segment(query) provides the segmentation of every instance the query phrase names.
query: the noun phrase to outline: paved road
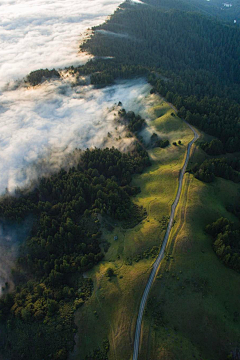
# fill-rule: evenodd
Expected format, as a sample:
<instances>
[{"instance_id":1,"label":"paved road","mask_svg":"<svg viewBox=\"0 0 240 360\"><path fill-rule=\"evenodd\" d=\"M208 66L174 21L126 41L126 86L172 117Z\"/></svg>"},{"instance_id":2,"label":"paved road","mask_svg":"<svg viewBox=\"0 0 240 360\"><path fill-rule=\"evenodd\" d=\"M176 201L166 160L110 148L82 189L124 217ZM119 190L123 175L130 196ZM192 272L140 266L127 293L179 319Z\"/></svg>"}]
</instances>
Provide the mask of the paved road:
<instances>
[{"instance_id":1,"label":"paved road","mask_svg":"<svg viewBox=\"0 0 240 360\"><path fill-rule=\"evenodd\" d=\"M149 278L142 297L139 310L136 327L135 334L134 345L133 360L137 360L138 358L140 340L142 319L144 310L147 300L148 295L155 277L157 273L160 263L163 257L164 253L169 237L171 229L172 228L175 214L175 211L179 201L182 189L183 179L188 163L190 155L191 148L194 143L199 137L198 133L196 131L190 124L185 121L186 123L194 133L194 137L192 141L188 145L185 161L182 169L181 170L179 178L179 182L177 194L174 202L172 205L170 218L165 236L163 242L163 243L158 256L154 263L152 271Z\"/></svg>"}]
</instances>

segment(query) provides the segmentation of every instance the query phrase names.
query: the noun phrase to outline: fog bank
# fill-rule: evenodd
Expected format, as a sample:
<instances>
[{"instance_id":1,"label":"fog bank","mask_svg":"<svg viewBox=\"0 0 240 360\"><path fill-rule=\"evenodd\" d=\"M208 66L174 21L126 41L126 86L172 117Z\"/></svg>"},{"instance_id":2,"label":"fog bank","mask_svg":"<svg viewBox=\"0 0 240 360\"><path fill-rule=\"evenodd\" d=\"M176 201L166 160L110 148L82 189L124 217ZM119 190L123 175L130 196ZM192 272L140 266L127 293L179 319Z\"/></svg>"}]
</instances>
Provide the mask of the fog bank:
<instances>
[{"instance_id":1,"label":"fog bank","mask_svg":"<svg viewBox=\"0 0 240 360\"><path fill-rule=\"evenodd\" d=\"M84 63L90 57L85 54L79 54L79 44L86 36L87 29L100 24L105 21L106 17L114 12L117 7L122 1L118 0L71 0L71 2L58 0L1 0L0 6L0 88L7 82L13 80L20 79L31 71L43 68L63 68L67 66Z\"/></svg>"},{"instance_id":2,"label":"fog bank","mask_svg":"<svg viewBox=\"0 0 240 360\"><path fill-rule=\"evenodd\" d=\"M0 120L1 131L0 136L0 194L4 193L6 188L12 193L16 187L23 187L50 170L57 171L61 165L65 155L70 153L76 148L84 149L94 147L114 146L123 149L132 139L124 139L124 127L116 123L116 110L112 107L120 101L127 110L133 110L145 116L147 110L146 106L149 98L150 85L143 79L123 81L103 89L94 89L91 85L74 87L66 80L53 81L34 88L20 88L16 90L3 92L0 98L0 109L1 113ZM115 141L121 135L121 140ZM109 132L112 136L108 137Z\"/></svg>"}]
</instances>

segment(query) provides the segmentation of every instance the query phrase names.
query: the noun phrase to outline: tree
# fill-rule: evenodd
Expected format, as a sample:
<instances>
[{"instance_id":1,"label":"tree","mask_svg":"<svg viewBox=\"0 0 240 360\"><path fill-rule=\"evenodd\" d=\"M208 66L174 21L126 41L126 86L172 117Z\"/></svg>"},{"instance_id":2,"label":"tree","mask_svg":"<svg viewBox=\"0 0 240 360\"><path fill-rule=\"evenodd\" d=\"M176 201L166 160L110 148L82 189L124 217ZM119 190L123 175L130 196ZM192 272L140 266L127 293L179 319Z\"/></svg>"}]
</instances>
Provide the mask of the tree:
<instances>
[{"instance_id":1,"label":"tree","mask_svg":"<svg viewBox=\"0 0 240 360\"><path fill-rule=\"evenodd\" d=\"M113 268L108 268L106 272L106 276L110 278L114 276L115 276L115 272L114 272Z\"/></svg>"}]
</instances>

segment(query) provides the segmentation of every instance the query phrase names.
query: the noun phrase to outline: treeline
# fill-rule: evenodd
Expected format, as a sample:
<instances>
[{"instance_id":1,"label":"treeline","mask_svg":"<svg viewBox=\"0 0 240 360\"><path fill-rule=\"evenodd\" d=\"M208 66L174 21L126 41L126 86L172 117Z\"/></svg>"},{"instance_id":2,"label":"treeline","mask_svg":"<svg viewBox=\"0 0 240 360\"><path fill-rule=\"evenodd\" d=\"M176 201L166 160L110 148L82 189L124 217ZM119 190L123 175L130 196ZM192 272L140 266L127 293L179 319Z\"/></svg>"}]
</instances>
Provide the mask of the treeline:
<instances>
[{"instance_id":1,"label":"treeline","mask_svg":"<svg viewBox=\"0 0 240 360\"><path fill-rule=\"evenodd\" d=\"M140 6L131 7L124 10L120 9L114 13L108 21L104 24L94 28L94 30L104 30L119 34L123 33L128 35L128 37L123 37L108 35L108 33L97 32L81 46L81 49L89 51L94 55L99 56L112 56L119 60L123 64L150 66L161 69L177 72L191 69L196 71L203 70L210 72L224 80L227 83L239 83L240 78L239 61L238 56L240 31L199 14L173 10L169 11L163 11L153 7L144 6ZM208 74L212 80L211 74Z\"/></svg>"},{"instance_id":2,"label":"treeline","mask_svg":"<svg viewBox=\"0 0 240 360\"><path fill-rule=\"evenodd\" d=\"M130 186L132 175L143 170L145 166L150 164L147 152L137 143L135 149L130 153L123 154L114 148L101 150L86 150L81 157L77 166L72 168L68 171L62 170L57 174L50 177L41 179L38 187L27 195L19 191L17 199L7 195L0 204L0 216L11 221L20 221L30 214L34 214L35 221L30 235L21 248L16 269L12 272L16 287L16 291L0 299L0 325L3 335L0 341L0 351L6 358L14 360L20 358L41 360L46 358L63 360L67 359L68 353L73 349L75 328L73 316L74 310L83 304L91 294L92 285L90 279L83 279L81 274L91 268L101 260L103 256L99 244L101 233L100 225L97 214L107 215L119 220L130 219L133 207L130 196L139 192L139 188Z\"/></svg>"},{"instance_id":3,"label":"treeline","mask_svg":"<svg viewBox=\"0 0 240 360\"><path fill-rule=\"evenodd\" d=\"M114 59L109 59L108 61L100 59L89 60L84 66L75 67L75 69L72 65L69 69L74 73L78 75L91 75L90 79L92 85L100 86L104 86L113 84L116 79L125 79L134 78L137 76L141 76L148 75L149 71L147 67L138 64L134 65L128 65L119 63L119 61Z\"/></svg>"},{"instance_id":4,"label":"treeline","mask_svg":"<svg viewBox=\"0 0 240 360\"><path fill-rule=\"evenodd\" d=\"M139 142L143 144L143 142L144 142L142 138L138 133L142 130L143 130L146 125L146 121L140 115L136 115L133 111L126 112L126 110L125 109L121 109L117 112L120 118L120 122L123 122L126 126L129 131L130 131L129 136L132 136L132 132L138 138ZM150 143L144 145L151 148L157 147L164 148L168 146L169 144L169 140L167 139L162 139L155 133L151 134ZM119 102L118 106L122 106L122 102Z\"/></svg>"},{"instance_id":5,"label":"treeline","mask_svg":"<svg viewBox=\"0 0 240 360\"><path fill-rule=\"evenodd\" d=\"M126 110L124 109L120 109L118 113L119 116L121 121L124 121L129 131L135 134L141 131L146 125L146 121L140 115L136 115L133 111L126 112ZM121 106L121 102L119 105Z\"/></svg>"},{"instance_id":6,"label":"treeline","mask_svg":"<svg viewBox=\"0 0 240 360\"><path fill-rule=\"evenodd\" d=\"M206 232L213 237L213 248L217 255L225 265L231 268L236 271L240 272L240 232L239 228L236 228L232 222L225 218L220 218L216 221L206 226Z\"/></svg>"},{"instance_id":7,"label":"treeline","mask_svg":"<svg viewBox=\"0 0 240 360\"><path fill-rule=\"evenodd\" d=\"M223 144L220 140L216 139L211 140L213 141L207 142L202 142L200 143L200 147L209 155L214 155L212 156L219 155L223 154L224 151Z\"/></svg>"},{"instance_id":8,"label":"treeline","mask_svg":"<svg viewBox=\"0 0 240 360\"><path fill-rule=\"evenodd\" d=\"M31 84L29 85L35 86L42 83L45 80L53 78L60 78L60 75L58 71L54 69L50 70L46 69L40 69L30 73L27 77L27 81Z\"/></svg>"},{"instance_id":9,"label":"treeline","mask_svg":"<svg viewBox=\"0 0 240 360\"><path fill-rule=\"evenodd\" d=\"M208 14L209 16L231 22L233 25L233 20L236 19L238 24L240 17L240 5L238 2L234 2L232 7L228 8L224 7L222 2L217 1L205 2L198 0L192 0L190 4L188 0L144 0L144 2L166 10L169 9L175 9L187 11L191 11L200 12L204 14L204 15ZM235 26L239 26L236 23Z\"/></svg>"},{"instance_id":10,"label":"treeline","mask_svg":"<svg viewBox=\"0 0 240 360\"><path fill-rule=\"evenodd\" d=\"M205 96L201 99L198 99L197 96L182 97L177 93L173 93L167 90L157 86L158 91L177 107L179 111L178 115L190 123L196 126L208 134L218 137L222 142L224 151L232 153L240 150L239 120L240 109L240 105L235 101L225 98L214 97L212 98Z\"/></svg>"},{"instance_id":11,"label":"treeline","mask_svg":"<svg viewBox=\"0 0 240 360\"><path fill-rule=\"evenodd\" d=\"M154 148L155 147L165 148L166 147L170 144L168 139L160 139L158 135L155 133L154 132L151 136L150 141L150 147Z\"/></svg>"},{"instance_id":12,"label":"treeline","mask_svg":"<svg viewBox=\"0 0 240 360\"><path fill-rule=\"evenodd\" d=\"M180 110L179 115L209 134L216 136L223 142L224 151L233 152L240 150L239 120L240 108L240 30L222 23L198 13L192 13L184 11L159 9L153 6L137 6L123 5L106 23L95 28L95 30L106 30L111 32L129 34L126 38L116 37L96 31L94 35L81 46L82 50L90 52L97 56L109 56L115 59L99 60L99 70L103 77L111 74L111 82L115 76L111 63L115 66L131 67L133 71L135 66L142 67L144 72L149 72L149 81L159 93L165 97ZM101 77L101 83L105 82Z\"/></svg>"},{"instance_id":13,"label":"treeline","mask_svg":"<svg viewBox=\"0 0 240 360\"><path fill-rule=\"evenodd\" d=\"M201 165L195 164L191 170L195 177L200 180L208 183L214 181L216 177L221 177L227 180L230 180L239 184L240 180L240 162L238 158L231 160L224 158L212 158L204 161Z\"/></svg>"}]
</instances>

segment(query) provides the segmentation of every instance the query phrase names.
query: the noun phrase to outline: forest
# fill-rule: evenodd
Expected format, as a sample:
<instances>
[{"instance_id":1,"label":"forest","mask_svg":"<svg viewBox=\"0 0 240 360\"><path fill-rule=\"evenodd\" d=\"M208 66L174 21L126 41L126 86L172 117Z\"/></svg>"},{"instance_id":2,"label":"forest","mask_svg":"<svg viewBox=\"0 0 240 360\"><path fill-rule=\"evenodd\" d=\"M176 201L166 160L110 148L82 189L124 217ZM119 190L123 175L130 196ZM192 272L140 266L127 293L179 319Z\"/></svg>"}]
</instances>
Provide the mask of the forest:
<instances>
[{"instance_id":1,"label":"forest","mask_svg":"<svg viewBox=\"0 0 240 360\"><path fill-rule=\"evenodd\" d=\"M236 271L240 272L240 229L235 226L232 222L225 218L219 218L214 222L206 226L206 232L212 236L213 240L213 248L216 254L225 265L231 268Z\"/></svg>"},{"instance_id":2,"label":"forest","mask_svg":"<svg viewBox=\"0 0 240 360\"><path fill-rule=\"evenodd\" d=\"M10 360L20 359L33 360L66 360L74 345L74 336L77 330L74 321L74 311L88 300L92 291L92 281L83 277L83 273L93 267L103 259L101 224L101 216L122 221L129 220L135 212L131 197L139 193L140 189L130 185L133 174L140 173L151 163L138 135L145 125L145 120L138 115L121 109L119 113L120 119L127 127L129 135L137 137L132 152L122 153L113 148L88 150L79 153L78 165L67 171L63 169L53 176L40 179L36 188L30 191L17 190L14 198L6 193L0 204L0 218L14 225L31 216L33 223L32 229L25 243L21 246L18 260L12 276L16 286L14 292L5 294L0 300L0 353ZM194 12L196 8L180 1L159 2L148 0L149 6L123 4L105 24L94 28L94 35L81 45L81 49L98 57L82 66L68 68L77 75L91 75L91 84L100 87L114 83L116 79L146 76L153 89L177 107L179 116L218 139L200 145L210 157L240 151L240 29L220 22L213 18ZM232 269L240 272L240 230L226 219L222 218L207 226L206 231L213 239L213 248L219 258ZM240 158L207 158L202 164L196 164L191 170L198 179L210 183L218 176L240 183ZM34 87L46 79L61 77L57 70L40 69L29 74L26 81ZM106 359L110 344L106 338L104 345L105 350L89 354L89 359ZM160 140L156 134L152 134L150 146L167 147L169 143L168 139Z\"/></svg>"},{"instance_id":3,"label":"forest","mask_svg":"<svg viewBox=\"0 0 240 360\"><path fill-rule=\"evenodd\" d=\"M240 15L240 5L239 1L231 1L233 6L229 8L225 8L221 0L204 1L198 0L191 0L191 2L184 0L144 0L145 3L158 7L162 9L170 9L174 8L180 10L200 12L205 15L213 16L216 19L220 19L227 22L233 23L233 19L236 19L239 23Z\"/></svg>"},{"instance_id":4,"label":"forest","mask_svg":"<svg viewBox=\"0 0 240 360\"><path fill-rule=\"evenodd\" d=\"M46 69L40 69L32 72L28 75L26 80L31 84L29 85L35 86L41 84L44 80L48 80L54 78L60 78L60 75L58 71L54 69L50 70Z\"/></svg>"},{"instance_id":5,"label":"forest","mask_svg":"<svg viewBox=\"0 0 240 360\"><path fill-rule=\"evenodd\" d=\"M13 226L16 221L20 222L30 215L35 217L30 235L20 248L20 253L16 267L12 273L13 279L16 286L15 291L7 294L0 299L0 353L9 359L28 359L41 360L47 358L52 359L66 360L74 345L74 335L76 331L73 314L75 310L85 302L91 294L92 288L91 280L82 278L82 273L91 268L101 260L104 255L100 247L101 239L101 224L98 215L120 220L130 219L135 212L130 196L137 194L141 190L130 185L133 174L142 172L150 163L147 153L137 141L134 148L130 153L122 153L114 148L87 150L83 153L79 151L79 161L77 166L66 171L62 169L59 173L50 177L41 179L38 186L33 190L29 192L19 190L15 197L6 195L0 205L0 217L6 221L11 221Z\"/></svg>"},{"instance_id":6,"label":"forest","mask_svg":"<svg viewBox=\"0 0 240 360\"><path fill-rule=\"evenodd\" d=\"M81 50L89 52L98 57L114 57L108 60L100 59L93 61L82 67L78 67L75 71L92 73L92 84L108 84L113 82L116 78L137 76L142 73L148 75L148 80L154 87L153 91L158 92L177 107L181 116L204 131L219 138L223 142L224 151L235 152L240 150L240 132L236 130L240 125L239 117L240 107L240 29L223 23L200 13L171 9L156 8L152 6L130 6L125 3L102 25L94 28L94 35L81 46ZM116 38L113 33L119 34ZM153 5L154 1L148 1Z\"/></svg>"},{"instance_id":7,"label":"forest","mask_svg":"<svg viewBox=\"0 0 240 360\"><path fill-rule=\"evenodd\" d=\"M240 173L239 160L240 159L236 158L232 160L222 157L220 158L213 158L207 159L200 165L196 164L192 167L191 171L197 179L208 183L214 181L215 177L219 177L238 183L240 182Z\"/></svg>"}]
</instances>

